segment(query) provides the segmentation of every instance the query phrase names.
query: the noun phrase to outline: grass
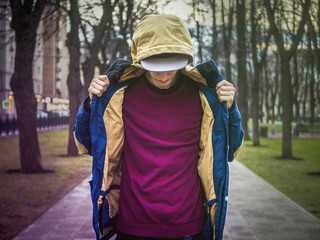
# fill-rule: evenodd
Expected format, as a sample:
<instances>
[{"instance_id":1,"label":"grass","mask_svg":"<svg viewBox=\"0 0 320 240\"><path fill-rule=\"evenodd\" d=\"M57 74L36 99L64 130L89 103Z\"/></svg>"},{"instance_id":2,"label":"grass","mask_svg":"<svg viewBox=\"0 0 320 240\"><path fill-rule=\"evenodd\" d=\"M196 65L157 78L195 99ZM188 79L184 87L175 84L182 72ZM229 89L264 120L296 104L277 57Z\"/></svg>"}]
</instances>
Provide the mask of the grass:
<instances>
[{"instance_id":1,"label":"grass","mask_svg":"<svg viewBox=\"0 0 320 240\"><path fill-rule=\"evenodd\" d=\"M74 157L66 157L68 136L68 129L44 132L39 133L39 138L44 168L54 170L54 173L44 174L28 174L14 173L8 174L7 170L20 168L19 155L18 138L12 138L0 139L0 179L1 183L0 188L0 239L11 239L36 219L57 202L91 173L91 162L90 157L86 156Z\"/></svg>"},{"instance_id":2,"label":"grass","mask_svg":"<svg viewBox=\"0 0 320 240\"><path fill-rule=\"evenodd\" d=\"M268 123L263 122L259 121L259 127L267 127L269 133L272 133L272 128L275 128L275 130L277 133L281 133L282 131L282 122L276 121L274 124ZM253 127L253 123L251 118L248 122L248 127L252 129ZM314 122L313 125L316 126L320 127L320 122L318 121L316 122ZM296 125L296 123L294 122L292 122L292 131ZM311 125L309 121L305 122L306 126L310 126Z\"/></svg>"},{"instance_id":3,"label":"grass","mask_svg":"<svg viewBox=\"0 0 320 240\"><path fill-rule=\"evenodd\" d=\"M261 138L260 140L261 146L255 147L253 146L251 141L244 142L243 148L237 159L238 160L276 188L318 218L320 218L320 139L293 139L292 145L294 158L285 160L280 158L281 152L281 139L275 139Z\"/></svg>"}]
</instances>

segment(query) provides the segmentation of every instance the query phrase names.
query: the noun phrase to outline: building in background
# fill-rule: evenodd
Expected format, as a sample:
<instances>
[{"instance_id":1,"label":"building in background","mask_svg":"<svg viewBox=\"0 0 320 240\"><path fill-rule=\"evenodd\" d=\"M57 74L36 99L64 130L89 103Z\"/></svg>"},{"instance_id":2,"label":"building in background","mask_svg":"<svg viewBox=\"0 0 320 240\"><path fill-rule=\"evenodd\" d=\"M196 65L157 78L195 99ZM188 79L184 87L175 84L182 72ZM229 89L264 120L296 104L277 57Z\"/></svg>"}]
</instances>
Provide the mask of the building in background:
<instances>
[{"instance_id":1,"label":"building in background","mask_svg":"<svg viewBox=\"0 0 320 240\"><path fill-rule=\"evenodd\" d=\"M66 31L66 16L61 14L61 12L54 11L50 6L46 6L43 14L44 18L39 24L33 65L33 81L35 97L38 103L37 112L38 117L48 116L48 112L53 112L63 116L68 115L69 106L68 91L66 82L68 74L69 56L67 47L65 45L67 35ZM9 9L0 8L1 16L6 16L0 18L0 104L0 117L3 118L16 116L13 94L11 90L10 83L11 77L14 71L15 43L14 39L15 35L14 31L10 27L10 22L11 18L9 13Z\"/></svg>"},{"instance_id":2,"label":"building in background","mask_svg":"<svg viewBox=\"0 0 320 240\"><path fill-rule=\"evenodd\" d=\"M44 18L42 22L43 24L43 32L41 36L44 40L43 53L43 62L44 60L43 69L43 98L38 100L45 105L44 109L47 111L52 111L61 115L66 115L69 108L68 92L67 83L69 59L68 49L65 44L67 36L66 23L66 16L60 12L55 11L53 7L48 6L45 9L43 14Z\"/></svg>"},{"instance_id":3,"label":"building in background","mask_svg":"<svg viewBox=\"0 0 320 240\"><path fill-rule=\"evenodd\" d=\"M6 10L4 8L0 8L0 15L2 16L0 19L0 105L0 117L8 115L13 115L15 111L14 106L13 98L13 94L10 87L10 80L14 70L15 45L14 36L14 31L11 30L9 26L10 18L8 14L4 14Z\"/></svg>"}]
</instances>

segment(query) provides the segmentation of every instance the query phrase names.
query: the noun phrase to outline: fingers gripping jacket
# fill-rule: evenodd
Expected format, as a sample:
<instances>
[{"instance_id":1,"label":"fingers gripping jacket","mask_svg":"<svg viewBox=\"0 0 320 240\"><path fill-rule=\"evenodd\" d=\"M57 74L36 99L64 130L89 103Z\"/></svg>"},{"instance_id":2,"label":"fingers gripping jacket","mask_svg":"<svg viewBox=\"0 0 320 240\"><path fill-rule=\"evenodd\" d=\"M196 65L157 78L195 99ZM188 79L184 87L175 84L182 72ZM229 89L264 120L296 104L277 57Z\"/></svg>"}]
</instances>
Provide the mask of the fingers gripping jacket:
<instances>
[{"instance_id":1,"label":"fingers gripping jacket","mask_svg":"<svg viewBox=\"0 0 320 240\"><path fill-rule=\"evenodd\" d=\"M109 69L106 74L108 77L110 84L114 84L117 83L124 71L124 70L132 64L133 63L129 61L124 59L118 59L113 63ZM89 93L90 98L92 101L92 97L93 95L90 91ZM94 79L96 76L95 74Z\"/></svg>"}]
</instances>

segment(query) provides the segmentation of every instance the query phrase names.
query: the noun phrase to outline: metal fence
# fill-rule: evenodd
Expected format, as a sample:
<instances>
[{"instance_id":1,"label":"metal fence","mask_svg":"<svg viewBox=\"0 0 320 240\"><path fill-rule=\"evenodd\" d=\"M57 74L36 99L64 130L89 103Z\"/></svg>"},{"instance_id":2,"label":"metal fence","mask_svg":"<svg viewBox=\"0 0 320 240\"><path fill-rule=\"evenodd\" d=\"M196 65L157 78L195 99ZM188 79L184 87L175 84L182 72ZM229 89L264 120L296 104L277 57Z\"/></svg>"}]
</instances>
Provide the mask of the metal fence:
<instances>
[{"instance_id":1,"label":"metal fence","mask_svg":"<svg viewBox=\"0 0 320 240\"><path fill-rule=\"evenodd\" d=\"M39 130L43 130L61 127L66 126L69 124L69 117L65 117L53 116L51 117L41 118L37 118L37 129ZM18 122L16 118L9 118L9 116L8 116L4 119L0 119L0 136L10 135L14 134L19 131L18 130Z\"/></svg>"}]
</instances>

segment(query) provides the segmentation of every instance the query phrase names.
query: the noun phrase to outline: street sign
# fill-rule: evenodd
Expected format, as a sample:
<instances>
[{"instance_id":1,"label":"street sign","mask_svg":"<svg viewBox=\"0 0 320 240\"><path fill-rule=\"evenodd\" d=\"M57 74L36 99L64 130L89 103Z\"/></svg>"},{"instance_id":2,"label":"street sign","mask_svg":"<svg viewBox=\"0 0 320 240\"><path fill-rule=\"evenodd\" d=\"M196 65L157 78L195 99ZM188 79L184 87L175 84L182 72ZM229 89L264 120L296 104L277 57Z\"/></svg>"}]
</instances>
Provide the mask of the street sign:
<instances>
[{"instance_id":1,"label":"street sign","mask_svg":"<svg viewBox=\"0 0 320 240\"><path fill-rule=\"evenodd\" d=\"M10 109L11 107L11 101L9 100L3 100L2 103L2 108L5 109Z\"/></svg>"}]
</instances>

